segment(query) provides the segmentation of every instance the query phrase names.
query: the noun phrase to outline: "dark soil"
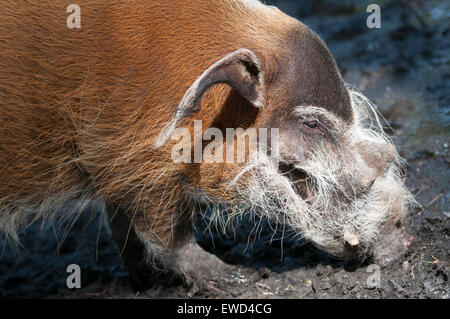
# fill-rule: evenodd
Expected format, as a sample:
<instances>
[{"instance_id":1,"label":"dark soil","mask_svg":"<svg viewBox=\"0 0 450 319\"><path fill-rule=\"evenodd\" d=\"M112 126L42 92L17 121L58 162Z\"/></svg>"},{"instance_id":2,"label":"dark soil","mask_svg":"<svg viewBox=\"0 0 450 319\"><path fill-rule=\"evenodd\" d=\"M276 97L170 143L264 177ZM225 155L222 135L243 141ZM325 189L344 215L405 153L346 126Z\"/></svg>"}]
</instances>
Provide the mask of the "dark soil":
<instances>
[{"instance_id":1,"label":"dark soil","mask_svg":"<svg viewBox=\"0 0 450 319\"><path fill-rule=\"evenodd\" d=\"M450 98L450 3L446 1L374 1L381 5L382 29L368 29L366 7L371 1L310 1L278 0L276 4L283 10L301 19L324 39L335 57L346 80L361 90L378 105L381 112L395 132L395 139L401 154L407 161L407 184L423 208L411 211L405 222L406 229L417 239L405 256L380 270L381 284L377 287L370 287L371 261L360 264L339 261L301 241L295 240L281 230L274 232L267 223L262 223L257 230L253 229L254 222L242 220L227 237L207 228L202 221L198 222L197 239L204 248L236 267L243 265L254 270L254 278L239 285L219 286L211 282L210 288L198 292L194 297L205 298L450 298L449 272L450 264L449 154ZM137 293L131 287L128 275L119 259L117 250L108 231L93 214L87 211L62 240L65 226L41 228L37 225L28 229L21 235L21 247L13 249L5 242L0 242L0 298L43 298L47 297L78 298L178 298L187 296L189 289L164 274L154 279L152 287L144 292ZM82 289L69 290L66 286L66 266L77 263L81 267Z\"/></svg>"}]
</instances>

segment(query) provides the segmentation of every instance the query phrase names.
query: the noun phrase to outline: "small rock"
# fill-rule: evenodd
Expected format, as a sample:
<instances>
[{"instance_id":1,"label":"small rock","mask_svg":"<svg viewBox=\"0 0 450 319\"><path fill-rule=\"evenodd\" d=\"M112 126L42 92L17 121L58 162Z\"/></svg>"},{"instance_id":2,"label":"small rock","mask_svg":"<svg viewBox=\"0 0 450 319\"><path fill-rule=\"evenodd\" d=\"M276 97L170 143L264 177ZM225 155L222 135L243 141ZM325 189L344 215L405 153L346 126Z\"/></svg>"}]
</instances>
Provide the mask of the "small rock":
<instances>
[{"instance_id":1,"label":"small rock","mask_svg":"<svg viewBox=\"0 0 450 319\"><path fill-rule=\"evenodd\" d=\"M432 280L428 280L424 282L424 287L430 292L434 292L436 288L433 283Z\"/></svg>"},{"instance_id":2,"label":"small rock","mask_svg":"<svg viewBox=\"0 0 450 319\"><path fill-rule=\"evenodd\" d=\"M404 261L402 264L402 268L405 273L407 271L409 267L409 263L408 261Z\"/></svg>"}]
</instances>

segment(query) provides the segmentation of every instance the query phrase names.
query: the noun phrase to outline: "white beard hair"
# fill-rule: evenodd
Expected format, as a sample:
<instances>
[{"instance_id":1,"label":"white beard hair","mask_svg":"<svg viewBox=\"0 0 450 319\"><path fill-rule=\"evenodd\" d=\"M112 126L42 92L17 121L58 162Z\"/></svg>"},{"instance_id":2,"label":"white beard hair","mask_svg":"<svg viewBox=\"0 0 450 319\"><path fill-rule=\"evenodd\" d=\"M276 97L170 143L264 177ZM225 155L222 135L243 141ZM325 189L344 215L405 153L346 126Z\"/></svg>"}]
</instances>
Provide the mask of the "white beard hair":
<instances>
[{"instance_id":1,"label":"white beard hair","mask_svg":"<svg viewBox=\"0 0 450 319\"><path fill-rule=\"evenodd\" d=\"M287 225L302 237L309 240L317 246L336 256L345 256L345 233L357 234L359 241L358 253L363 256L371 253L388 221L399 220L405 216L411 203L416 202L404 185L404 181L400 174L401 160L398 154L385 174L377 178L370 190L358 197L354 196L349 204L336 201L337 191L345 192L354 185L354 178L350 169L346 169L344 152L338 156L318 145L315 150L303 163L295 165L296 169L305 172L308 177L306 181L308 188L313 189L313 196L303 199L295 190L294 182L279 172L277 163L264 153L257 151L231 182L229 188L238 194L238 200L227 215L217 206L213 211L212 220L225 227L230 224L232 219L251 212L280 224ZM383 130L374 105L360 93L350 90L351 99L356 118L355 123L346 137L352 141L364 139L377 143L392 143ZM369 119L371 124L363 128L363 121Z\"/></svg>"}]
</instances>

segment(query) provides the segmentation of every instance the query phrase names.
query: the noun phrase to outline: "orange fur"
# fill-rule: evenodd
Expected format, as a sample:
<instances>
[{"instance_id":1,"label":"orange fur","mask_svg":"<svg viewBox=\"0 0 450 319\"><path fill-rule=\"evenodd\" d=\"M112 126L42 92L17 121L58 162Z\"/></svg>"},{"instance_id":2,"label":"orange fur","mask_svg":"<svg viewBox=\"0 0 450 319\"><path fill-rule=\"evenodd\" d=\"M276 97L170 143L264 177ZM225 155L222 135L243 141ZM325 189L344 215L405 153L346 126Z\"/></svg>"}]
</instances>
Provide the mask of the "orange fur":
<instances>
[{"instance_id":1,"label":"orange fur","mask_svg":"<svg viewBox=\"0 0 450 319\"><path fill-rule=\"evenodd\" d=\"M77 1L81 8L81 29L70 29L66 26L67 8L71 1L1 0L0 9L0 216L9 223L1 226L13 237L15 229L60 210L68 201L82 199L103 200L109 205L126 211L136 227L154 241L165 247L176 246L175 229L184 228L191 218L191 211L185 207L189 201L189 185L201 183L203 188L219 194L217 180L224 179L224 168L202 171L194 167L168 165L170 147L155 152L152 148L153 141L174 110L189 85L210 65L228 52L243 47L254 50L265 65L266 82L271 82L272 70L282 57L274 53L284 46L283 35L294 26L300 29L304 26L275 9L257 9L249 7L237 0L177 0L165 1L133 0ZM213 122L217 127L250 126L256 115L250 106L225 85L216 85L203 98L202 109L195 117L204 121L204 130ZM32 208L33 214L25 213Z\"/></svg>"}]
</instances>

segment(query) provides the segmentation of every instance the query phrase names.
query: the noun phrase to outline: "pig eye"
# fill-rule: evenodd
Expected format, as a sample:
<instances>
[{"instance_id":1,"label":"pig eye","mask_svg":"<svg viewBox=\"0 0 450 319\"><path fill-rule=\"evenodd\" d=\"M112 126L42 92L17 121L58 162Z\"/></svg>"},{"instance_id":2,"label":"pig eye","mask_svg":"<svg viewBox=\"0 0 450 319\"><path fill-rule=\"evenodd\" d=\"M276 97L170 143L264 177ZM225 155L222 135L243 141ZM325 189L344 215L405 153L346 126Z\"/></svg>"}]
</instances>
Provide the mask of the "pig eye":
<instances>
[{"instance_id":1,"label":"pig eye","mask_svg":"<svg viewBox=\"0 0 450 319\"><path fill-rule=\"evenodd\" d=\"M306 125L308 128L315 129L319 128L318 122L315 120L311 120L313 121L305 121L304 120L303 125Z\"/></svg>"},{"instance_id":2,"label":"pig eye","mask_svg":"<svg viewBox=\"0 0 450 319\"><path fill-rule=\"evenodd\" d=\"M317 135L315 134L324 135L326 134L326 128L323 126L322 121L313 116L309 116L301 119L301 127L304 132L308 134Z\"/></svg>"}]
</instances>

